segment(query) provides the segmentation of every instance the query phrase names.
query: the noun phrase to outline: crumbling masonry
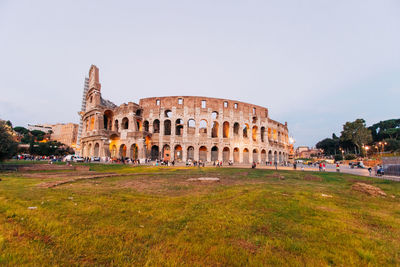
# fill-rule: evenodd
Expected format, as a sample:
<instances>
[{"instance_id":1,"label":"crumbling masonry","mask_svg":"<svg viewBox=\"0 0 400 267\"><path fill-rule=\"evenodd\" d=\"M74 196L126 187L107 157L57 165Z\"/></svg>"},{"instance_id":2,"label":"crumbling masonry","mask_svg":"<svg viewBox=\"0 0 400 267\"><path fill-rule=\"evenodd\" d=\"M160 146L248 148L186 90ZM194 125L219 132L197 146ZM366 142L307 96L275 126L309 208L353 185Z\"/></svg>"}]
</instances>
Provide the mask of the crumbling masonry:
<instances>
[{"instance_id":1,"label":"crumbling masonry","mask_svg":"<svg viewBox=\"0 0 400 267\"><path fill-rule=\"evenodd\" d=\"M83 122L80 154L84 157L101 157L143 159L176 161L176 162L189 160L214 161L241 163L262 162L282 163L288 160L289 147L287 123L282 124L269 118L267 108L232 100L193 96L154 97L141 99L138 104L131 102L117 106L111 102L101 97L101 86L99 82L99 70L96 66L92 65L89 72L89 88L86 94L86 109L80 112Z\"/></svg>"}]
</instances>

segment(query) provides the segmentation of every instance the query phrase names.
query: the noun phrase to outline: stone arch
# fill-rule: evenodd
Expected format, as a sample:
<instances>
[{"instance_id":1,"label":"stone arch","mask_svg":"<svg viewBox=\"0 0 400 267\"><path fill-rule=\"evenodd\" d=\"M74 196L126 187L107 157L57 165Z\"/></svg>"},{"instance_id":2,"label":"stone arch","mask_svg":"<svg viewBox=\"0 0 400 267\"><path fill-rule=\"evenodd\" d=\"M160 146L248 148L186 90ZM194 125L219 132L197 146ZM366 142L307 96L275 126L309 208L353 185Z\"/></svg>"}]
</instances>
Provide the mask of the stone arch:
<instances>
[{"instance_id":1,"label":"stone arch","mask_svg":"<svg viewBox=\"0 0 400 267\"><path fill-rule=\"evenodd\" d=\"M142 131L142 123L141 119L136 119L136 130L138 131Z\"/></svg>"},{"instance_id":2,"label":"stone arch","mask_svg":"<svg viewBox=\"0 0 400 267\"><path fill-rule=\"evenodd\" d=\"M268 155L268 161L271 163L273 163L273 155L271 150L269 150Z\"/></svg>"},{"instance_id":3,"label":"stone arch","mask_svg":"<svg viewBox=\"0 0 400 267\"><path fill-rule=\"evenodd\" d=\"M105 130L111 130L112 127L113 113L111 110L106 110L103 115L104 127Z\"/></svg>"},{"instance_id":4,"label":"stone arch","mask_svg":"<svg viewBox=\"0 0 400 267\"><path fill-rule=\"evenodd\" d=\"M169 120L165 120L164 123L164 135L171 135L171 121Z\"/></svg>"},{"instance_id":5,"label":"stone arch","mask_svg":"<svg viewBox=\"0 0 400 267\"><path fill-rule=\"evenodd\" d=\"M243 136L244 138L248 138L249 125L246 123L243 125Z\"/></svg>"},{"instance_id":6,"label":"stone arch","mask_svg":"<svg viewBox=\"0 0 400 267\"><path fill-rule=\"evenodd\" d=\"M246 164L250 163L249 158L249 150L246 148L244 148L243 151L243 163L248 163Z\"/></svg>"},{"instance_id":7,"label":"stone arch","mask_svg":"<svg viewBox=\"0 0 400 267\"><path fill-rule=\"evenodd\" d=\"M239 163L240 161L240 153L239 148L235 147L233 151L233 159L234 163Z\"/></svg>"},{"instance_id":8,"label":"stone arch","mask_svg":"<svg viewBox=\"0 0 400 267\"><path fill-rule=\"evenodd\" d=\"M217 121L213 121L212 126L211 134L212 136L210 137L214 138L218 138L219 134L219 123Z\"/></svg>"},{"instance_id":9,"label":"stone arch","mask_svg":"<svg viewBox=\"0 0 400 267\"><path fill-rule=\"evenodd\" d=\"M261 151L261 162L264 163L268 160L267 159L266 151L267 150L263 149Z\"/></svg>"},{"instance_id":10,"label":"stone arch","mask_svg":"<svg viewBox=\"0 0 400 267\"><path fill-rule=\"evenodd\" d=\"M211 161L215 161L219 160L218 157L218 148L217 146L213 146L211 149Z\"/></svg>"},{"instance_id":11,"label":"stone arch","mask_svg":"<svg viewBox=\"0 0 400 267\"><path fill-rule=\"evenodd\" d=\"M276 142L277 140L277 130L275 129L273 129L273 138Z\"/></svg>"},{"instance_id":12,"label":"stone arch","mask_svg":"<svg viewBox=\"0 0 400 267\"><path fill-rule=\"evenodd\" d=\"M234 136L239 136L240 125L237 121L236 123L235 121L234 126L233 132Z\"/></svg>"},{"instance_id":13,"label":"stone arch","mask_svg":"<svg viewBox=\"0 0 400 267\"><path fill-rule=\"evenodd\" d=\"M131 145L130 148L130 158L134 160L138 159L138 148L137 143L136 145L135 143Z\"/></svg>"},{"instance_id":14,"label":"stone arch","mask_svg":"<svg viewBox=\"0 0 400 267\"><path fill-rule=\"evenodd\" d=\"M88 149L87 154L87 156L90 157L92 156L92 145L93 144L89 143L88 147L87 151Z\"/></svg>"},{"instance_id":15,"label":"stone arch","mask_svg":"<svg viewBox=\"0 0 400 267\"><path fill-rule=\"evenodd\" d=\"M278 155L276 150L274 153L274 162L278 162Z\"/></svg>"},{"instance_id":16,"label":"stone arch","mask_svg":"<svg viewBox=\"0 0 400 267\"><path fill-rule=\"evenodd\" d=\"M129 129L129 121L127 117L124 117L122 120L121 129L125 130L128 129Z\"/></svg>"},{"instance_id":17,"label":"stone arch","mask_svg":"<svg viewBox=\"0 0 400 267\"><path fill-rule=\"evenodd\" d=\"M122 158L126 158L127 154L127 148L125 144L121 144L120 146L119 153L119 157Z\"/></svg>"},{"instance_id":18,"label":"stone arch","mask_svg":"<svg viewBox=\"0 0 400 267\"><path fill-rule=\"evenodd\" d=\"M254 148L256 149L253 149L253 153L252 151L253 157L253 162L258 162L259 160L258 149Z\"/></svg>"},{"instance_id":19,"label":"stone arch","mask_svg":"<svg viewBox=\"0 0 400 267\"><path fill-rule=\"evenodd\" d=\"M119 122L120 121L116 120L114 122L114 131L118 132L119 130Z\"/></svg>"},{"instance_id":20,"label":"stone arch","mask_svg":"<svg viewBox=\"0 0 400 267\"><path fill-rule=\"evenodd\" d=\"M261 142L265 142L265 127L263 126L262 125L260 134Z\"/></svg>"},{"instance_id":21,"label":"stone arch","mask_svg":"<svg viewBox=\"0 0 400 267\"><path fill-rule=\"evenodd\" d=\"M166 143L163 147L162 154L164 162L165 161L170 161L171 157L171 155L170 146L167 144Z\"/></svg>"},{"instance_id":22,"label":"stone arch","mask_svg":"<svg viewBox=\"0 0 400 267\"><path fill-rule=\"evenodd\" d=\"M194 158L194 148L193 146L189 146L187 150L187 160L192 160L193 162Z\"/></svg>"},{"instance_id":23,"label":"stone arch","mask_svg":"<svg viewBox=\"0 0 400 267\"><path fill-rule=\"evenodd\" d=\"M201 146L199 149L199 160L203 161L201 162L206 162L207 160L207 147L205 146Z\"/></svg>"},{"instance_id":24,"label":"stone arch","mask_svg":"<svg viewBox=\"0 0 400 267\"><path fill-rule=\"evenodd\" d=\"M184 123L182 119L177 119L175 123L175 134L178 136L182 136L183 134L183 127Z\"/></svg>"},{"instance_id":25,"label":"stone arch","mask_svg":"<svg viewBox=\"0 0 400 267\"><path fill-rule=\"evenodd\" d=\"M223 124L223 138L229 138L229 122L227 121L226 120Z\"/></svg>"},{"instance_id":26,"label":"stone arch","mask_svg":"<svg viewBox=\"0 0 400 267\"><path fill-rule=\"evenodd\" d=\"M145 132L149 132L149 123L146 119L143 123L143 129Z\"/></svg>"},{"instance_id":27,"label":"stone arch","mask_svg":"<svg viewBox=\"0 0 400 267\"><path fill-rule=\"evenodd\" d=\"M224 147L223 150L222 157L223 155L222 161L224 162L228 162L230 158L230 151L229 147Z\"/></svg>"},{"instance_id":28,"label":"stone arch","mask_svg":"<svg viewBox=\"0 0 400 267\"><path fill-rule=\"evenodd\" d=\"M99 157L99 151L100 153L99 149L100 145L99 147L99 143L95 143L94 148L94 154L93 152L94 157Z\"/></svg>"},{"instance_id":29,"label":"stone arch","mask_svg":"<svg viewBox=\"0 0 400 267\"><path fill-rule=\"evenodd\" d=\"M216 120L217 119L219 114L218 113L217 111L213 111L211 114L211 116L212 120Z\"/></svg>"},{"instance_id":30,"label":"stone arch","mask_svg":"<svg viewBox=\"0 0 400 267\"><path fill-rule=\"evenodd\" d=\"M172 111L168 109L166 110L165 110L164 114L166 118L172 118Z\"/></svg>"},{"instance_id":31,"label":"stone arch","mask_svg":"<svg viewBox=\"0 0 400 267\"><path fill-rule=\"evenodd\" d=\"M112 146L111 144L110 154L112 158L116 158L117 156L117 148L115 144L113 144Z\"/></svg>"},{"instance_id":32,"label":"stone arch","mask_svg":"<svg viewBox=\"0 0 400 267\"><path fill-rule=\"evenodd\" d=\"M156 118L153 122L153 133L160 133L160 121L157 119Z\"/></svg>"},{"instance_id":33,"label":"stone arch","mask_svg":"<svg viewBox=\"0 0 400 267\"><path fill-rule=\"evenodd\" d=\"M206 137L207 135L207 121L203 119L200 121L199 128L199 134L202 136Z\"/></svg>"},{"instance_id":34,"label":"stone arch","mask_svg":"<svg viewBox=\"0 0 400 267\"><path fill-rule=\"evenodd\" d=\"M174 153L174 160L178 162L181 162L183 159L183 151L182 146L178 144L178 145L175 146Z\"/></svg>"},{"instance_id":35,"label":"stone arch","mask_svg":"<svg viewBox=\"0 0 400 267\"><path fill-rule=\"evenodd\" d=\"M257 126L253 126L252 129L252 140L256 142L257 140L258 128Z\"/></svg>"},{"instance_id":36,"label":"stone arch","mask_svg":"<svg viewBox=\"0 0 400 267\"><path fill-rule=\"evenodd\" d=\"M279 158L279 163L283 162L282 161L282 152L278 152L280 153L277 155L279 155L278 160Z\"/></svg>"},{"instance_id":37,"label":"stone arch","mask_svg":"<svg viewBox=\"0 0 400 267\"><path fill-rule=\"evenodd\" d=\"M151 148L151 159L154 160L158 160L159 158L159 147L157 145L153 145Z\"/></svg>"},{"instance_id":38,"label":"stone arch","mask_svg":"<svg viewBox=\"0 0 400 267\"><path fill-rule=\"evenodd\" d=\"M272 132L271 128L268 128L268 139L271 140L272 138Z\"/></svg>"},{"instance_id":39,"label":"stone arch","mask_svg":"<svg viewBox=\"0 0 400 267\"><path fill-rule=\"evenodd\" d=\"M194 119L189 119L187 123L187 129L188 135L194 135L196 131L196 123Z\"/></svg>"}]
</instances>

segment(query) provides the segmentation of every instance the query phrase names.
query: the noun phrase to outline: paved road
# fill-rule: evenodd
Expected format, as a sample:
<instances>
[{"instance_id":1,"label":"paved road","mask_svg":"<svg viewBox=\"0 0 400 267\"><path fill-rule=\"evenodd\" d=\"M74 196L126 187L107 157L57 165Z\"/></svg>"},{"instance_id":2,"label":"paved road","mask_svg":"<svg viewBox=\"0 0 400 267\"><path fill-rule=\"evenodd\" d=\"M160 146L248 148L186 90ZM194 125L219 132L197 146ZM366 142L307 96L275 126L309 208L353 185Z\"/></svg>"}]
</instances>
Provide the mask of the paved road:
<instances>
[{"instance_id":1,"label":"paved road","mask_svg":"<svg viewBox=\"0 0 400 267\"><path fill-rule=\"evenodd\" d=\"M350 168L350 166L346 165L340 165L340 172L345 173L362 176L370 176L368 169L354 168ZM372 174L371 178L372 177L383 179L391 180L400 182L400 177L394 176L377 176L373 174ZM329 172L336 172L336 165L332 164L327 164L326 167L326 171ZM319 168L317 167L312 166L312 167L303 165L305 171L319 171ZM290 167L278 166L278 169L283 170L293 170L293 167ZM273 166L257 166L257 168L268 169L275 169L275 167ZM301 165L297 165L297 170L301 170Z\"/></svg>"}]
</instances>

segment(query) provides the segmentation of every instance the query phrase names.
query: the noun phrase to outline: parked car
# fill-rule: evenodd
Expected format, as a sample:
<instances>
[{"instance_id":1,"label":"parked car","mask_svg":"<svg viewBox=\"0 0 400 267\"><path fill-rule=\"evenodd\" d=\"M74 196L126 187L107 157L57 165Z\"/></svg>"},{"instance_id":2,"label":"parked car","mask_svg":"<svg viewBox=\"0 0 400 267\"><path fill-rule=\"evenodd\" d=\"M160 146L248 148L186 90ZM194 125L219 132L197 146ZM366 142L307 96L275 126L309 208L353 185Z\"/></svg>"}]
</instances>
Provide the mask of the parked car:
<instances>
[{"instance_id":1,"label":"parked car","mask_svg":"<svg viewBox=\"0 0 400 267\"><path fill-rule=\"evenodd\" d=\"M84 159L82 157L76 156L75 156L73 161L76 162L84 162Z\"/></svg>"},{"instance_id":2,"label":"parked car","mask_svg":"<svg viewBox=\"0 0 400 267\"><path fill-rule=\"evenodd\" d=\"M92 160L94 162L100 162L100 157L93 157Z\"/></svg>"}]
</instances>

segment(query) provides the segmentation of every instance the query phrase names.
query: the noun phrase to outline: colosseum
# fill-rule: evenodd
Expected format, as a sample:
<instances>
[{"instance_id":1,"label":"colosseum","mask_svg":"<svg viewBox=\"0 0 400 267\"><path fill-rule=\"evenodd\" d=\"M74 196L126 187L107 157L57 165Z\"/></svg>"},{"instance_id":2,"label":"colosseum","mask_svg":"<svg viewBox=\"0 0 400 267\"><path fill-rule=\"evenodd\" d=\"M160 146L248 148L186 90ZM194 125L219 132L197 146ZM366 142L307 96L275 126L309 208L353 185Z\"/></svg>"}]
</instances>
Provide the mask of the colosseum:
<instances>
[{"instance_id":1,"label":"colosseum","mask_svg":"<svg viewBox=\"0 0 400 267\"><path fill-rule=\"evenodd\" d=\"M240 163L262 162L283 163L288 160L289 146L288 130L287 123L283 124L269 118L268 109L264 107L227 99L223 99L195 96L181 96L153 97L140 99L139 104L131 102L117 106L110 101L101 98L101 85L99 81L99 70L96 66L92 65L89 71L89 77L86 81L86 85L81 113L81 125L79 141L80 145L80 155L84 157L117 158L127 158L145 161L145 159L184 162L189 160L207 162L218 161Z\"/></svg>"}]
</instances>

